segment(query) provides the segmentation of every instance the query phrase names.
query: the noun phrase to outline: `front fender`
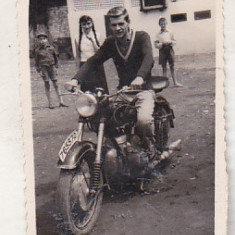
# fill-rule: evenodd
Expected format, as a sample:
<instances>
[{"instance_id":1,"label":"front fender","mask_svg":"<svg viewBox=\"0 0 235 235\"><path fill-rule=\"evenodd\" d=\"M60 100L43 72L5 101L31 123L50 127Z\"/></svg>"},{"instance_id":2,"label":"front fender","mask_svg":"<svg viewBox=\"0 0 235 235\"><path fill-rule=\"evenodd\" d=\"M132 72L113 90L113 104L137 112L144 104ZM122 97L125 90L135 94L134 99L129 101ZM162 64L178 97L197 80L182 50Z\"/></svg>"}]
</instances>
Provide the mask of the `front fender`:
<instances>
[{"instance_id":1,"label":"front fender","mask_svg":"<svg viewBox=\"0 0 235 235\"><path fill-rule=\"evenodd\" d=\"M86 141L82 142L75 142L74 144L69 151L63 163L61 160L58 161L57 166L58 168L65 169L75 169L79 164L81 158L84 152L85 152L88 150L96 151L96 147L94 143Z\"/></svg>"}]
</instances>

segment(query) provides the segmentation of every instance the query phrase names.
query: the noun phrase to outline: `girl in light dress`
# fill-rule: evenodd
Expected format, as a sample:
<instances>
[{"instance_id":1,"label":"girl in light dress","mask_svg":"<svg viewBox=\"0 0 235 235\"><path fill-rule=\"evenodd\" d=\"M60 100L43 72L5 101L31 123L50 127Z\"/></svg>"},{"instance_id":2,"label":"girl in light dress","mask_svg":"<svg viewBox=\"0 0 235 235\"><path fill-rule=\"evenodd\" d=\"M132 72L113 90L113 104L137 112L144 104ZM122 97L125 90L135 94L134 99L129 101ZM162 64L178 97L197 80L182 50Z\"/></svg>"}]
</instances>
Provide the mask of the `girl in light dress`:
<instances>
[{"instance_id":1,"label":"girl in light dress","mask_svg":"<svg viewBox=\"0 0 235 235\"><path fill-rule=\"evenodd\" d=\"M88 59L95 54L95 52L99 49L100 45L99 40L99 36L96 32L93 20L90 16L85 15L80 18L79 23L79 38L77 48L77 65L79 68L84 64L85 64ZM81 90L84 91L94 91L96 87L100 87L104 89L106 93L108 93L108 89L105 74L103 65L97 65L94 69L93 71L89 71L85 80L81 82Z\"/></svg>"}]
</instances>

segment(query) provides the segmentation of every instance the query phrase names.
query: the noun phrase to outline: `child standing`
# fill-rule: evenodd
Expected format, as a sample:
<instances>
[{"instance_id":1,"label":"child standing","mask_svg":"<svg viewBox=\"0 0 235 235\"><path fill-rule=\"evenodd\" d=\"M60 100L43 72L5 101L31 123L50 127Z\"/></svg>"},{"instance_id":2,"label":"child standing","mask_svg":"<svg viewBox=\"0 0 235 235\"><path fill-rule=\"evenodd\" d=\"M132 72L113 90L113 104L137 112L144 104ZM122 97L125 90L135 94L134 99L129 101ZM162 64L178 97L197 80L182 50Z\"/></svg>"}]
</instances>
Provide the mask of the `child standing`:
<instances>
[{"instance_id":1,"label":"child standing","mask_svg":"<svg viewBox=\"0 0 235 235\"><path fill-rule=\"evenodd\" d=\"M161 29L157 34L156 39L154 43L155 47L159 49L159 63L162 67L163 72L163 76L167 77L167 62L169 63L170 69L171 74L173 81L175 87L179 87L183 86L181 84L177 82L175 75L174 66L174 52L173 47L176 43L176 41L172 32L168 31L166 28L167 22L166 18L162 17L159 20L159 25Z\"/></svg>"},{"instance_id":2,"label":"child standing","mask_svg":"<svg viewBox=\"0 0 235 235\"><path fill-rule=\"evenodd\" d=\"M83 15L79 20L79 39L77 51L77 63L79 68L78 69L84 64L85 64L88 59L95 54L100 47L99 38L99 34L96 32L94 23L91 17L87 15ZM81 86L81 91L85 91L89 90L94 92L95 88L99 87L103 88L106 93L108 93L108 88L104 69L103 65L96 65L87 75L86 80L82 81Z\"/></svg>"},{"instance_id":3,"label":"child standing","mask_svg":"<svg viewBox=\"0 0 235 235\"><path fill-rule=\"evenodd\" d=\"M57 82L56 73L56 68L58 68L58 61L55 49L52 45L49 44L47 34L43 33L39 33L37 36L38 41L39 45L38 46L35 50L35 64L37 71L42 77L44 81L45 88L45 92L48 100L50 110L51 109L55 108L54 107L51 102L50 89L50 85L49 80L50 78L52 82L59 100L59 106L62 107L69 107L63 103L63 100L60 94Z\"/></svg>"}]
</instances>

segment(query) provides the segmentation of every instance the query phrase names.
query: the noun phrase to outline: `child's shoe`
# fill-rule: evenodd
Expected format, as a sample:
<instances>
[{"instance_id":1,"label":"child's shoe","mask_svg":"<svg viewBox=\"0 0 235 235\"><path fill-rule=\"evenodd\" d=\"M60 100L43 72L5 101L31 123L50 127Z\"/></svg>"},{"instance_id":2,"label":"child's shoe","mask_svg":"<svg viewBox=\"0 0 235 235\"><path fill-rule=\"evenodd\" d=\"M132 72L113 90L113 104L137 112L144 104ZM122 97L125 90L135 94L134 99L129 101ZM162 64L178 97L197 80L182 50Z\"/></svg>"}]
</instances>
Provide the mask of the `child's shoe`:
<instances>
[{"instance_id":1,"label":"child's shoe","mask_svg":"<svg viewBox=\"0 0 235 235\"><path fill-rule=\"evenodd\" d=\"M70 107L62 102L60 102L59 107Z\"/></svg>"}]
</instances>

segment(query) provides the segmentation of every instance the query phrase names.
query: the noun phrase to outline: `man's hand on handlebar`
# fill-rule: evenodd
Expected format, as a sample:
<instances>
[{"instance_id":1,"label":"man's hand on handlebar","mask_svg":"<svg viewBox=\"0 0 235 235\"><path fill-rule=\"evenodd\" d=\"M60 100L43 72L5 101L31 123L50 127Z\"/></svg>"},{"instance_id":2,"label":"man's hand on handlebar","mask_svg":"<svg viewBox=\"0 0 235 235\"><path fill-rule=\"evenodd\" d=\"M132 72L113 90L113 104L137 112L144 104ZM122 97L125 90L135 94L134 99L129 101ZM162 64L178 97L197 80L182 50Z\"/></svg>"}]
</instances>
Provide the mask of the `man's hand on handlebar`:
<instances>
[{"instance_id":1,"label":"man's hand on handlebar","mask_svg":"<svg viewBox=\"0 0 235 235\"><path fill-rule=\"evenodd\" d=\"M75 91L78 85L78 81L75 79L70 80L72 81L67 82L64 84L64 88L68 91L73 92Z\"/></svg>"},{"instance_id":2,"label":"man's hand on handlebar","mask_svg":"<svg viewBox=\"0 0 235 235\"><path fill-rule=\"evenodd\" d=\"M144 84L144 81L142 77L140 76L138 76L131 82L130 87L131 85L131 89L135 89L138 90L136 89L141 89L143 84Z\"/></svg>"}]
</instances>

